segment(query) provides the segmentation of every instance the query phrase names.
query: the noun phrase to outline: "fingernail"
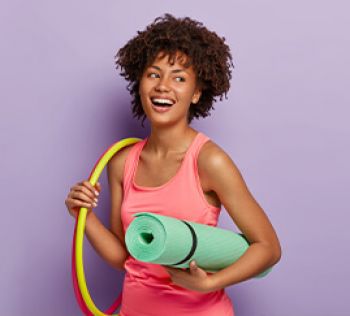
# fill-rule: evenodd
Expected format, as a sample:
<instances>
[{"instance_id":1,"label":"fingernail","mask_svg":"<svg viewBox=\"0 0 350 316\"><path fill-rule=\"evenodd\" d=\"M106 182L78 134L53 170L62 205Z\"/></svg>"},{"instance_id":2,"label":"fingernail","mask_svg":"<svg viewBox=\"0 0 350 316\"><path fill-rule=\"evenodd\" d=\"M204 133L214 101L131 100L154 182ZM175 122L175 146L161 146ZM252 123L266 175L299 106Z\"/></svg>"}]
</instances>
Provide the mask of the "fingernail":
<instances>
[{"instance_id":1,"label":"fingernail","mask_svg":"<svg viewBox=\"0 0 350 316\"><path fill-rule=\"evenodd\" d=\"M97 204L98 200L97 197L96 199L95 197L94 200Z\"/></svg>"},{"instance_id":2,"label":"fingernail","mask_svg":"<svg viewBox=\"0 0 350 316\"><path fill-rule=\"evenodd\" d=\"M92 206L97 207L97 204L95 203L92 204L94 205Z\"/></svg>"},{"instance_id":3,"label":"fingernail","mask_svg":"<svg viewBox=\"0 0 350 316\"><path fill-rule=\"evenodd\" d=\"M98 197L99 193L96 189L95 191L95 195L97 195Z\"/></svg>"}]
</instances>

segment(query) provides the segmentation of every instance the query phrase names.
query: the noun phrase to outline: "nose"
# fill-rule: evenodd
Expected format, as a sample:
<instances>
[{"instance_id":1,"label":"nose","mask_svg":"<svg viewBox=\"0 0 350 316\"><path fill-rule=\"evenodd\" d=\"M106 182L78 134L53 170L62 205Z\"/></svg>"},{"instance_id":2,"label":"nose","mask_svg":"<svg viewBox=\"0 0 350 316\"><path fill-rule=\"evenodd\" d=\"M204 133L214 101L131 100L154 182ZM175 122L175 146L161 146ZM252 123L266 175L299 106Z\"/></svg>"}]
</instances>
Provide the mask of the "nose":
<instances>
[{"instance_id":1,"label":"nose","mask_svg":"<svg viewBox=\"0 0 350 316\"><path fill-rule=\"evenodd\" d=\"M155 90L161 92L168 92L169 90L169 86L166 78L165 77L161 77L158 82L156 86L155 85Z\"/></svg>"}]
</instances>

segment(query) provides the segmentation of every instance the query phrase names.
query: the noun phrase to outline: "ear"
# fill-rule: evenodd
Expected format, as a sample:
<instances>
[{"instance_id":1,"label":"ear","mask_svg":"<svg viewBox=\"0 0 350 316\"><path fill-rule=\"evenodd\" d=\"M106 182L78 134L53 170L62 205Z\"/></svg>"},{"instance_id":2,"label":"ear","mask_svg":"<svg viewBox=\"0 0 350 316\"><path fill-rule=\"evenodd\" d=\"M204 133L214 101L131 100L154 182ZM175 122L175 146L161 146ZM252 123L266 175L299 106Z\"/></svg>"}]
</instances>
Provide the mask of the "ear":
<instances>
[{"instance_id":1,"label":"ear","mask_svg":"<svg viewBox=\"0 0 350 316\"><path fill-rule=\"evenodd\" d=\"M193 95L191 103L194 104L198 103L199 100L201 95L201 91L198 87Z\"/></svg>"}]
</instances>

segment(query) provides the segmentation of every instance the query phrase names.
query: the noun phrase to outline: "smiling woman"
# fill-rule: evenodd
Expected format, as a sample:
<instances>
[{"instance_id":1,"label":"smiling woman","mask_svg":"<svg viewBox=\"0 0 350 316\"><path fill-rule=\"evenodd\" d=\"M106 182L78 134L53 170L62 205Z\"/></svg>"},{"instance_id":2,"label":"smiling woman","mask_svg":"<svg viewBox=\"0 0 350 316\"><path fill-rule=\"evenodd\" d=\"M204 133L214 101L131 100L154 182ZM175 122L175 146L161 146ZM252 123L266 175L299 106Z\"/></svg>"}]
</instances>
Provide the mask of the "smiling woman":
<instances>
[{"instance_id":1,"label":"smiling woman","mask_svg":"<svg viewBox=\"0 0 350 316\"><path fill-rule=\"evenodd\" d=\"M178 19L168 14L158 18L120 49L116 56L116 65L121 68L121 74L129 83L128 88L132 97L132 112L137 119L150 120L151 134L141 141L118 152L107 164L111 199L111 230L106 229L92 211L88 213L86 221L86 234L93 247L113 267L126 270L120 316L154 316L175 315L190 316L234 315L232 303L225 291L226 287L254 277L278 262L281 252L279 242L273 227L263 210L251 194L234 162L219 146L203 133L195 130L190 125L193 119L209 116L217 97L223 98L229 90L232 66L230 49L216 33L208 30L203 24L188 17ZM208 273L192 261L188 270L170 269L160 265L140 261L130 255L125 246L125 233L138 212L148 212L215 227L216 227L222 205L249 242L248 250L234 263L215 273ZM77 208L83 206L90 210L96 206L99 186L92 187L89 182L83 181L72 187L65 204L72 216L76 216ZM182 236L178 236L179 245L183 247Z\"/></svg>"}]
</instances>

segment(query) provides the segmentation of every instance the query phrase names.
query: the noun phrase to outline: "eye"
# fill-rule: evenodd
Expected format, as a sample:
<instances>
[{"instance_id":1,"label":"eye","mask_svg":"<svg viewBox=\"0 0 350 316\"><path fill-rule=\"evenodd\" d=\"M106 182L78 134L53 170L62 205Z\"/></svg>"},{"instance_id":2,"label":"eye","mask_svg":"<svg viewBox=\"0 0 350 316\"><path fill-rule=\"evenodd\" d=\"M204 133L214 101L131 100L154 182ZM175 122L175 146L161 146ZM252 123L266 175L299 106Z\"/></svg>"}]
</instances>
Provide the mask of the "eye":
<instances>
[{"instance_id":1,"label":"eye","mask_svg":"<svg viewBox=\"0 0 350 316\"><path fill-rule=\"evenodd\" d=\"M186 78L182 77L179 76L174 79L179 82L183 82L186 80L184 79Z\"/></svg>"},{"instance_id":2,"label":"eye","mask_svg":"<svg viewBox=\"0 0 350 316\"><path fill-rule=\"evenodd\" d=\"M156 78L160 76L156 73L152 72L153 73L149 73L148 76L148 77L152 78Z\"/></svg>"}]
</instances>

